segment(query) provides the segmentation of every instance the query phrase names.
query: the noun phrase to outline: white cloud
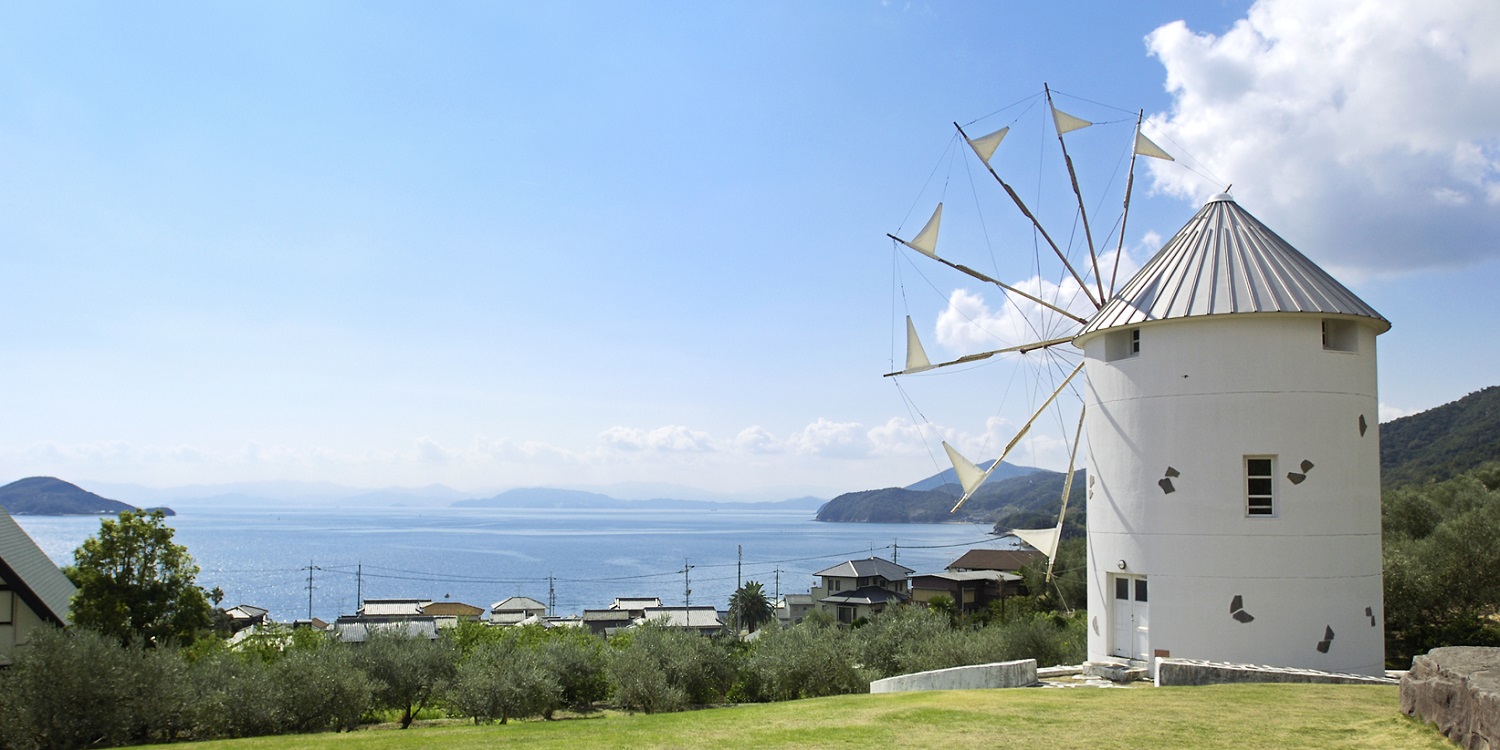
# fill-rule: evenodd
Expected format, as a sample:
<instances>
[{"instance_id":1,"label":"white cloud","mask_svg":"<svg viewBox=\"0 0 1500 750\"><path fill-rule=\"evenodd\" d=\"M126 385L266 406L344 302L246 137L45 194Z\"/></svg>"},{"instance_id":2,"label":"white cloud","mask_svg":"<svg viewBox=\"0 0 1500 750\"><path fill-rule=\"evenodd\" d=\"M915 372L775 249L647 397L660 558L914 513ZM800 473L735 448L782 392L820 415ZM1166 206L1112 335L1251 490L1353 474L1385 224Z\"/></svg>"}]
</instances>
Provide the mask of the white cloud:
<instances>
[{"instance_id":1,"label":"white cloud","mask_svg":"<svg viewBox=\"0 0 1500 750\"><path fill-rule=\"evenodd\" d=\"M758 425L744 428L733 440L733 444L736 449L745 452L755 454L773 454L783 452L783 447L770 432Z\"/></svg>"},{"instance_id":2,"label":"white cloud","mask_svg":"<svg viewBox=\"0 0 1500 750\"><path fill-rule=\"evenodd\" d=\"M935 342L952 353L967 354L1071 335L1079 330L1080 324L1020 295L1002 292L1001 309L992 311L985 296L960 287L950 294L948 306L940 313L935 326ZM1067 310L1077 316L1086 318L1095 310L1074 279L1067 277L1059 284L1035 277L1010 284L1019 290ZM1128 251L1120 255L1118 275L1120 285L1140 268ZM1101 278L1110 275L1103 269L1113 269L1116 253L1111 251L1099 256ZM1143 244L1149 248L1152 242L1159 248L1160 236L1150 232Z\"/></svg>"},{"instance_id":3,"label":"white cloud","mask_svg":"<svg viewBox=\"0 0 1500 750\"><path fill-rule=\"evenodd\" d=\"M1381 423L1388 422L1403 417L1408 416L1413 413L1409 410L1405 410L1382 403L1378 406L1378 418Z\"/></svg>"},{"instance_id":4,"label":"white cloud","mask_svg":"<svg viewBox=\"0 0 1500 750\"><path fill-rule=\"evenodd\" d=\"M1155 29L1145 41L1167 70L1166 88L1175 97L1170 113L1153 115L1149 134L1181 160L1197 158L1212 177L1233 183L1236 200L1303 251L1338 272L1353 274L1389 273L1417 267L1460 266L1500 253L1500 83L1500 3L1435 0L1424 2L1260 0L1223 36L1193 32L1181 20ZM1149 160L1157 189L1196 201L1223 189L1174 164Z\"/></svg>"},{"instance_id":5,"label":"white cloud","mask_svg":"<svg viewBox=\"0 0 1500 750\"><path fill-rule=\"evenodd\" d=\"M870 454L871 444L862 424L855 422L834 422L825 418L820 418L815 422L808 425L788 438L787 443L790 450L803 454L834 458L858 458Z\"/></svg>"},{"instance_id":6,"label":"white cloud","mask_svg":"<svg viewBox=\"0 0 1500 750\"><path fill-rule=\"evenodd\" d=\"M619 426L610 427L602 432L599 437L606 446L620 450L634 451L685 452L712 452L718 450L717 442L707 433L676 424L648 430Z\"/></svg>"}]
</instances>

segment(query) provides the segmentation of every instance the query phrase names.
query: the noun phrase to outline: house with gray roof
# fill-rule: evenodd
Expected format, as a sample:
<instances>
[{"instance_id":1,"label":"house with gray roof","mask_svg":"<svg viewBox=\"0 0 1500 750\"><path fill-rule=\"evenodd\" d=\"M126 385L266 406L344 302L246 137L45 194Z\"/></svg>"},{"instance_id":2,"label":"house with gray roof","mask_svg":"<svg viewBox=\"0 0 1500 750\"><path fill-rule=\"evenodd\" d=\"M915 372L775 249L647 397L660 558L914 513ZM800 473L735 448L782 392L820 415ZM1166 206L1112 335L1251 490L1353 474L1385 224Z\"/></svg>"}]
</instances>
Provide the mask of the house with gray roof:
<instances>
[{"instance_id":1,"label":"house with gray roof","mask_svg":"<svg viewBox=\"0 0 1500 750\"><path fill-rule=\"evenodd\" d=\"M68 625L70 600L77 589L4 509L0 507L0 666L10 665L16 647L27 643L34 632L45 627L64 627Z\"/></svg>"},{"instance_id":2,"label":"house with gray roof","mask_svg":"<svg viewBox=\"0 0 1500 750\"><path fill-rule=\"evenodd\" d=\"M645 609L642 617L635 620L634 625L650 623L666 627L694 632L699 635L708 636L721 632L725 627L714 605L687 607L650 607Z\"/></svg>"},{"instance_id":3,"label":"house with gray roof","mask_svg":"<svg viewBox=\"0 0 1500 750\"><path fill-rule=\"evenodd\" d=\"M882 558L871 557L866 559L847 561L815 573L821 582L810 589L810 595L820 609L829 613L840 623L851 624L856 620L882 611L888 606L910 600L907 578L914 570Z\"/></svg>"},{"instance_id":4,"label":"house with gray roof","mask_svg":"<svg viewBox=\"0 0 1500 750\"><path fill-rule=\"evenodd\" d=\"M546 616L547 608L545 604L533 598L522 596L513 596L493 604L490 611L490 622L495 625L511 626L531 622L539 622Z\"/></svg>"}]
</instances>

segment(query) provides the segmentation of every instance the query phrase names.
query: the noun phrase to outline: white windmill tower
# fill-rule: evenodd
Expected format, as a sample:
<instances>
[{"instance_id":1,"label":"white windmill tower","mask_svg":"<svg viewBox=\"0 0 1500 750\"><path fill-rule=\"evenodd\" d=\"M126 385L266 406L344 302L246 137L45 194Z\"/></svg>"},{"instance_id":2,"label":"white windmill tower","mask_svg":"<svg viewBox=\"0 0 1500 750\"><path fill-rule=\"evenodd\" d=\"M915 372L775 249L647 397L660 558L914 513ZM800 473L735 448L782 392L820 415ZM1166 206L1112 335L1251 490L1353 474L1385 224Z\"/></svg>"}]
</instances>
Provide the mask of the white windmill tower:
<instances>
[{"instance_id":1,"label":"white windmill tower","mask_svg":"<svg viewBox=\"0 0 1500 750\"><path fill-rule=\"evenodd\" d=\"M1224 194L1212 198L1090 322L1073 342L1086 353L1089 456L1089 658L1147 661L1164 656L1380 675L1384 670L1382 574L1375 338L1391 324Z\"/></svg>"},{"instance_id":2,"label":"white windmill tower","mask_svg":"<svg viewBox=\"0 0 1500 750\"><path fill-rule=\"evenodd\" d=\"M1009 185L989 170L1054 251L1094 308L1080 315L1055 299L1042 299L938 256L935 247L942 206L912 240L896 240L924 255L1078 323L1069 334L931 364L908 318L908 357L899 375L1071 343L1085 356L1005 449L1006 454L1072 381L1082 381L1088 440L1089 659L1146 663L1155 655L1381 675L1384 666L1375 339L1390 323L1223 194L1214 198L1116 294L1111 270L1101 271L1089 236L1089 266L1080 274ZM944 443L968 500L989 475ZM1079 193L1062 134L1090 124L1051 108L1075 193ZM1017 532L1052 557L1062 523L1057 528ZM986 167L1005 130L967 142ZM1133 154L1171 159L1140 133L1138 120ZM1120 226L1129 212L1129 181ZM1077 213L1088 226L1080 194Z\"/></svg>"}]
</instances>

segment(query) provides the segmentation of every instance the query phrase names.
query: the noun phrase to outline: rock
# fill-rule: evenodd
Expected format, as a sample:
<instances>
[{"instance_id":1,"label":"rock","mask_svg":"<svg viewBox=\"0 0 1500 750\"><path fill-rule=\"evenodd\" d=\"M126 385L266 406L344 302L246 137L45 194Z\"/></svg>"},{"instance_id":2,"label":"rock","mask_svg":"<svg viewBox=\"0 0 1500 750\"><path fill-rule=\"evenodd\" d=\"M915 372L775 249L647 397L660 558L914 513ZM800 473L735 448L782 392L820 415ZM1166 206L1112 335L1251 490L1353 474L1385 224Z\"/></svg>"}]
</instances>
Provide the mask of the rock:
<instances>
[{"instance_id":1,"label":"rock","mask_svg":"<svg viewBox=\"0 0 1500 750\"><path fill-rule=\"evenodd\" d=\"M1400 686L1400 707L1404 713L1436 724L1439 731L1466 750L1500 750L1500 647L1440 647L1415 658L1411 670L1402 678Z\"/></svg>"}]
</instances>

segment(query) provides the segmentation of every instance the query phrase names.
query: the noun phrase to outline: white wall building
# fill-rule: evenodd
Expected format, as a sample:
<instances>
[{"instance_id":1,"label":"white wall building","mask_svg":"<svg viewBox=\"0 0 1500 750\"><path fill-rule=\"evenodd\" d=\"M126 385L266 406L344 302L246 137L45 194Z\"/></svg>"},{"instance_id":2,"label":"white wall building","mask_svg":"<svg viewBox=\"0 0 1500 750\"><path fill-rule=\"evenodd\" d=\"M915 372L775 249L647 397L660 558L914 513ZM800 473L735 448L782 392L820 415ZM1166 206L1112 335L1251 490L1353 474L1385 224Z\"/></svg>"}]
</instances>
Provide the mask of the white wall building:
<instances>
[{"instance_id":1,"label":"white wall building","mask_svg":"<svg viewBox=\"0 0 1500 750\"><path fill-rule=\"evenodd\" d=\"M1225 195L1216 196L1095 316L1074 341L1085 352L1087 431L1090 448L1088 493L1090 661L1151 660L1154 655L1369 674L1383 674L1384 660L1376 338L1390 323Z\"/></svg>"}]
</instances>

